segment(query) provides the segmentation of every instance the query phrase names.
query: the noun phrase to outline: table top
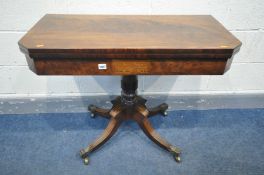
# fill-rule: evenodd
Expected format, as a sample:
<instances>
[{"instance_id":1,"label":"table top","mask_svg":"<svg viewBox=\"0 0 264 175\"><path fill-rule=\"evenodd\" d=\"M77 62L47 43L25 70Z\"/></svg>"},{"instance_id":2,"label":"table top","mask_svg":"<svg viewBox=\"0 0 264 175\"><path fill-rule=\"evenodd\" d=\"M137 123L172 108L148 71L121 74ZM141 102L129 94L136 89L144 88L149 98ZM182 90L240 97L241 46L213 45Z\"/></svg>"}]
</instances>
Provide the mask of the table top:
<instances>
[{"instance_id":1,"label":"table top","mask_svg":"<svg viewBox=\"0 0 264 175\"><path fill-rule=\"evenodd\" d=\"M216 19L209 15L163 15L159 16L155 15L79 15L47 14L19 41L20 48L26 53L108 53L137 53L166 54L171 53L175 54L179 53L196 54L210 53L223 54L227 53L231 54L240 47L241 42L237 39L219 23Z\"/></svg>"},{"instance_id":2,"label":"table top","mask_svg":"<svg viewBox=\"0 0 264 175\"><path fill-rule=\"evenodd\" d=\"M136 15L61 15L48 14L43 17L18 43L21 50L26 55L28 64L31 70L39 75L191 75L203 75L222 74L230 68L233 56L240 48L241 42L237 39L215 19L209 15L162 15L158 16Z\"/></svg>"}]
</instances>

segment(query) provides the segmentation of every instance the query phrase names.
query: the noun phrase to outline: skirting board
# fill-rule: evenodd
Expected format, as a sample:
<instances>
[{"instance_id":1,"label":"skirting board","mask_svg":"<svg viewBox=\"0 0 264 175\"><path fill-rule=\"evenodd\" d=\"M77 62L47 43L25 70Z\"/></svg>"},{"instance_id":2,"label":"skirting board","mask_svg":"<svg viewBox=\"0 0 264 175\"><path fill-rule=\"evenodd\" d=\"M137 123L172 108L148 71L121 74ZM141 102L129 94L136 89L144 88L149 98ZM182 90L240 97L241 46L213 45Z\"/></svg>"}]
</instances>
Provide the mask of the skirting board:
<instances>
[{"instance_id":1,"label":"skirting board","mask_svg":"<svg viewBox=\"0 0 264 175\"><path fill-rule=\"evenodd\" d=\"M87 108L89 104L94 104L103 107L107 108L111 107L111 99L115 99L115 96L109 96L104 95L100 96L62 97L40 97L34 98L30 97L26 98L0 98L0 114L18 114L41 113L65 113L88 112ZM154 106L164 102L168 103L169 107L169 111L172 110L197 110L220 109L232 109L255 108L264 108L264 94L234 95L172 95L174 96L159 95L148 95L144 96L148 101L146 106Z\"/></svg>"}]
</instances>

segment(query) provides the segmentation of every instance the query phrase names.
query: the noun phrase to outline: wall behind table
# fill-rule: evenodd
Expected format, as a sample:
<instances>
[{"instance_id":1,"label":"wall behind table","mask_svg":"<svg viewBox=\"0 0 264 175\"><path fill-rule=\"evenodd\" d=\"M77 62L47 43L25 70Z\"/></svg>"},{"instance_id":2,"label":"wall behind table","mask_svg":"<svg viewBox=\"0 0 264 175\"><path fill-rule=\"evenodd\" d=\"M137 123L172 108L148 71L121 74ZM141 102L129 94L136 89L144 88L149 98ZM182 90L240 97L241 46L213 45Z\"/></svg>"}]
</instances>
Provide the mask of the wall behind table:
<instances>
[{"instance_id":1,"label":"wall behind table","mask_svg":"<svg viewBox=\"0 0 264 175\"><path fill-rule=\"evenodd\" d=\"M109 0L105 1L99 0L94 1L86 0L6 0L0 2L0 93L0 97L55 96L70 96L104 94L120 94L119 82L121 77L93 76L37 76L28 69L25 57L19 50L17 42L41 17L47 13L90 14L199 14L211 14L218 20L237 37L241 40L243 44L240 52L236 55L231 68L224 76L139 76L140 83L139 92L144 93L187 94L202 94L257 93L264 93L264 19L264 0L189 0L184 1L162 0Z\"/></svg>"}]
</instances>

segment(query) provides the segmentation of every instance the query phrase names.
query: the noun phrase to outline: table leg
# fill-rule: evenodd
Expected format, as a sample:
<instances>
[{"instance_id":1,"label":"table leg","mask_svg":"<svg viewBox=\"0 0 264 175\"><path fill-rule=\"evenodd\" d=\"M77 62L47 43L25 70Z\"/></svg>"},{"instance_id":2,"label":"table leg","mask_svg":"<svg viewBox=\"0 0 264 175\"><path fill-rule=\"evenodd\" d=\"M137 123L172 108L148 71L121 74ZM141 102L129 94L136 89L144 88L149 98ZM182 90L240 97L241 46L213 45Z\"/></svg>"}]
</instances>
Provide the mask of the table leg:
<instances>
[{"instance_id":1,"label":"table leg","mask_svg":"<svg viewBox=\"0 0 264 175\"><path fill-rule=\"evenodd\" d=\"M96 116L97 116L103 117L108 119L112 118L110 116L110 111L109 109L105 109L98 107L94 105L90 105L89 104L88 109L91 113L91 117L94 118Z\"/></svg>"},{"instance_id":2,"label":"table leg","mask_svg":"<svg viewBox=\"0 0 264 175\"><path fill-rule=\"evenodd\" d=\"M88 158L88 154L94 151L104 144L107 141L112 137L119 127L121 123L121 121L120 120L113 117L112 117L109 122L108 125L100 137L95 140L94 142L84 149L83 148L80 152L81 157L84 159L84 163L87 164L88 164L89 159Z\"/></svg>"},{"instance_id":3,"label":"table leg","mask_svg":"<svg viewBox=\"0 0 264 175\"><path fill-rule=\"evenodd\" d=\"M146 135L149 138L155 143L159 146L173 154L174 157L177 162L180 162L180 154L181 152L179 148L175 147L169 143L158 134L154 129L148 119L148 117L149 113L145 112L148 111L145 106L139 106L135 109L139 112L135 113L134 118L140 127Z\"/></svg>"},{"instance_id":4,"label":"table leg","mask_svg":"<svg viewBox=\"0 0 264 175\"><path fill-rule=\"evenodd\" d=\"M149 110L149 114L148 117L150 117L154 116L158 114L162 114L163 116L167 116L167 111L166 111L168 108L168 104L164 103L161 104L155 107L147 109Z\"/></svg>"}]
</instances>

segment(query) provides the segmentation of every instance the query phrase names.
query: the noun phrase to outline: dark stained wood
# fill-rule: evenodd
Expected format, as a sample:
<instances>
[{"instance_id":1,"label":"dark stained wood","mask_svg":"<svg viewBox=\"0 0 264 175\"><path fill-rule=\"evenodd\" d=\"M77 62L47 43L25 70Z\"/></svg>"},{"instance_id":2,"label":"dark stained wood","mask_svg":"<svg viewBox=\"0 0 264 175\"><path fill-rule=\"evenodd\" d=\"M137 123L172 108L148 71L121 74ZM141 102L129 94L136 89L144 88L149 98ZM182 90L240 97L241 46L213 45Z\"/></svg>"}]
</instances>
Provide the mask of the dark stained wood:
<instances>
[{"instance_id":1,"label":"dark stained wood","mask_svg":"<svg viewBox=\"0 0 264 175\"><path fill-rule=\"evenodd\" d=\"M217 49L223 54L230 49L235 49L240 43L237 39L230 34L224 27L211 16L207 15L166 16L143 16L137 15L133 16L89 15L46 15L30 30L26 36L21 39L20 44L32 52L58 52L62 53L69 52L100 53L105 52L109 53L109 49L115 49L115 53L127 53L127 49L133 49L136 53L139 49L143 49L143 53L149 52L154 53L159 53L161 49L170 49L173 53L190 49L192 53L210 52L210 50Z\"/></svg>"},{"instance_id":2,"label":"dark stained wood","mask_svg":"<svg viewBox=\"0 0 264 175\"><path fill-rule=\"evenodd\" d=\"M230 58L239 50L241 43L217 21L212 16L206 15L181 15L177 16L173 15L154 16L130 15L45 15L19 42L20 50L26 53L30 68L39 75L136 75L159 74L175 75L176 74L223 74L229 67L227 63ZM107 64L107 70L98 70L98 63Z\"/></svg>"},{"instance_id":3,"label":"dark stained wood","mask_svg":"<svg viewBox=\"0 0 264 175\"><path fill-rule=\"evenodd\" d=\"M116 99L112 101L113 106L110 110L97 107L93 105L89 105L89 109L92 114L97 115L109 119L109 123L104 131L96 140L80 151L80 154L86 164L88 161L88 155L93 152L100 147L110 139L124 120L132 120L136 121L147 137L151 139L155 143L162 148L166 150L172 154L177 162L181 161L180 160L180 156L181 152L179 148L175 147L167 141L160 136L153 128L148 118L159 113L164 114L168 108L168 104L164 103L156 107L148 109L145 105L146 100L136 94L137 86L137 76L123 76L121 81L122 85L122 95L117 97Z\"/></svg>"},{"instance_id":4,"label":"dark stained wood","mask_svg":"<svg viewBox=\"0 0 264 175\"><path fill-rule=\"evenodd\" d=\"M157 134L149 122L148 118L159 113L165 115L168 105L164 103L156 107L148 109L145 105L146 100L136 94L138 84L136 75L213 75L222 74L229 69L234 55L239 49L242 43L238 40L211 16L205 15L191 16L137 16L73 15L45 15L18 43L21 51L25 53L28 64L31 70L39 75L123 75L121 83L122 91L121 95L112 101L113 105L112 109L103 109L90 104L89 108L90 112L95 115L99 115L110 120L108 125L103 134L86 148L81 150L80 153L85 163L88 163L87 155L99 148L116 132L122 121L130 119L135 120L147 136L158 145L171 153L174 157L176 161L180 161L180 149L173 146L168 142ZM106 69L98 69L100 64L104 65Z\"/></svg>"},{"instance_id":5,"label":"dark stained wood","mask_svg":"<svg viewBox=\"0 0 264 175\"><path fill-rule=\"evenodd\" d=\"M157 59L154 61L151 59L115 59L110 61L106 59L100 59L84 61L81 59L64 59L63 62L59 59L46 60L40 59L35 59L35 67L31 67L36 69L36 73L39 75L83 75L84 73L90 75L129 75L134 74L139 75L165 75L183 75L188 73L193 75L212 74L223 74L225 69L226 64L226 60L220 59L215 59L214 61L207 59L200 60L194 59L182 60L184 59L179 60L167 59L168 60ZM98 64L102 64L106 64L107 68L106 70L98 70Z\"/></svg>"},{"instance_id":6,"label":"dark stained wood","mask_svg":"<svg viewBox=\"0 0 264 175\"><path fill-rule=\"evenodd\" d=\"M88 152L92 152L99 148L101 146L111 138L117 130L118 129L121 122L120 120L113 117L112 116L106 128L102 134L91 144L86 148L80 151L82 158L85 158L87 156Z\"/></svg>"}]
</instances>

